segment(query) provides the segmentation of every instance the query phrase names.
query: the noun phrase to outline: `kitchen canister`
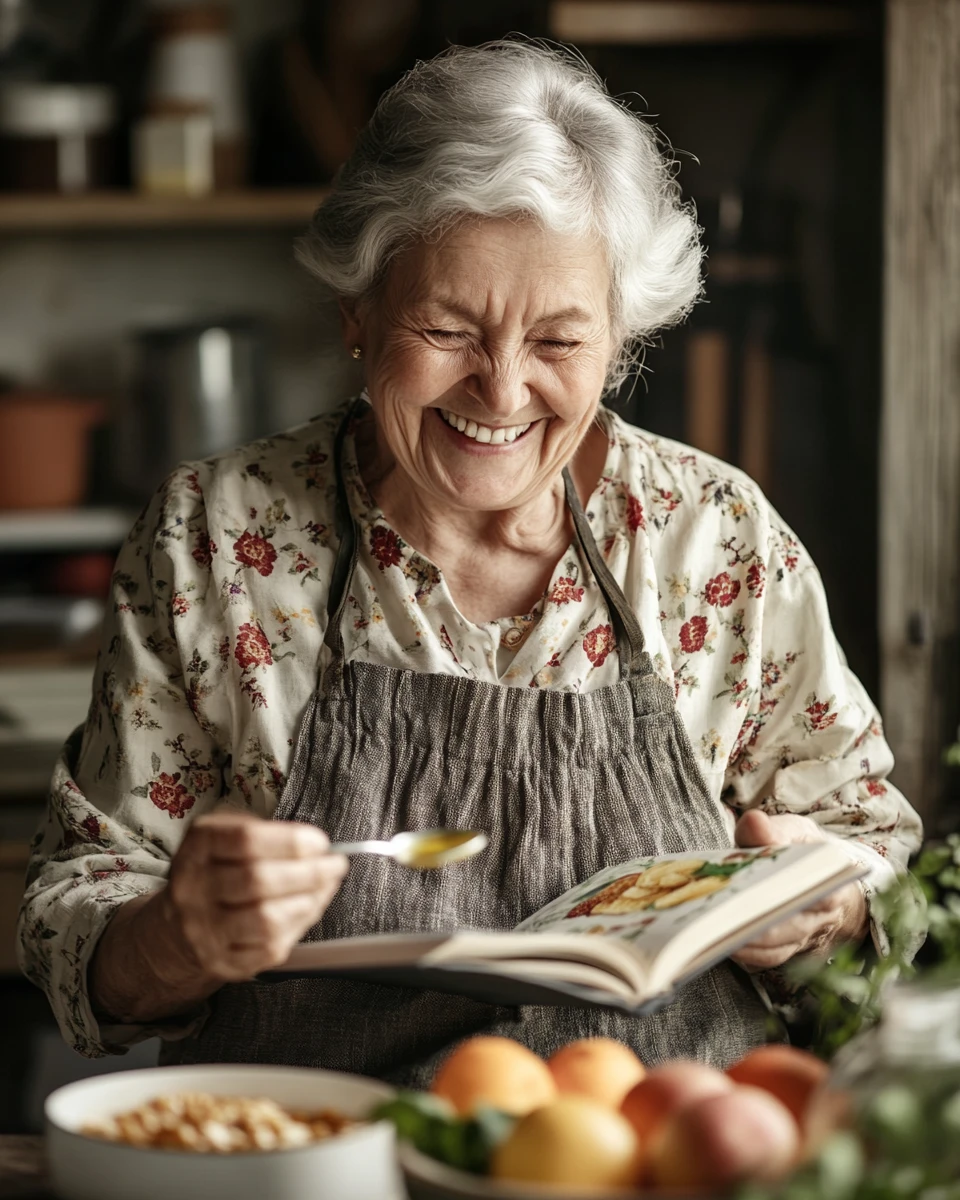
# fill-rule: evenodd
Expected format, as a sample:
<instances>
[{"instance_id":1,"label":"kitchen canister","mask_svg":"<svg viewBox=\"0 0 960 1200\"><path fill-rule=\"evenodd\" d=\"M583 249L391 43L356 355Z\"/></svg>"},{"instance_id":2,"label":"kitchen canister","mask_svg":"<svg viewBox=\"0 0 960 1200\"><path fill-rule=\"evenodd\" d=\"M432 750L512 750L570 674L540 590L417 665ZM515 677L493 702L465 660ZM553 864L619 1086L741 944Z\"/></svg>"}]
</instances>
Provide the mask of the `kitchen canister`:
<instances>
[{"instance_id":1,"label":"kitchen canister","mask_svg":"<svg viewBox=\"0 0 960 1200\"><path fill-rule=\"evenodd\" d=\"M214 161L214 185L218 190L242 187L246 178L247 125L238 55L232 34L229 8L222 4L201 3L185 7L157 7L152 14L155 35L146 92L146 114L169 112L176 108L208 112L212 125Z\"/></svg>"},{"instance_id":2,"label":"kitchen canister","mask_svg":"<svg viewBox=\"0 0 960 1200\"><path fill-rule=\"evenodd\" d=\"M116 122L116 102L113 92L102 86L11 81L0 86L0 170L4 186L12 190L77 193L108 186L112 181L113 140L112 132Z\"/></svg>"},{"instance_id":3,"label":"kitchen canister","mask_svg":"<svg viewBox=\"0 0 960 1200\"><path fill-rule=\"evenodd\" d=\"M146 499L179 462L208 458L266 433L269 427L265 390L265 340L262 327L254 318L234 317L135 330L129 348L130 395L119 425L118 460L121 484L131 495Z\"/></svg>"}]
</instances>

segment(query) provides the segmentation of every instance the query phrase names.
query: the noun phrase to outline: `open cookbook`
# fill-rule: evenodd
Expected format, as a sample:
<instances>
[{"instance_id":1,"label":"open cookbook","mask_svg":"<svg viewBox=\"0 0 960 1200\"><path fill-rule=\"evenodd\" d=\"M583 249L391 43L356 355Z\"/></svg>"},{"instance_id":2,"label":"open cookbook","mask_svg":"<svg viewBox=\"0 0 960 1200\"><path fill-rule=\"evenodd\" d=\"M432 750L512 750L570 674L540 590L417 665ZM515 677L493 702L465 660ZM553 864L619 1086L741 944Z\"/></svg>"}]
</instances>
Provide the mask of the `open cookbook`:
<instances>
[{"instance_id":1,"label":"open cookbook","mask_svg":"<svg viewBox=\"0 0 960 1200\"><path fill-rule=\"evenodd\" d=\"M499 1005L541 1004L614 1007L634 1014L652 1011L667 1002L678 987L734 953L761 932L865 873L836 842L741 850L731 848L642 858L605 869L568 891L508 932L465 931L421 934L388 934L298 944L283 967L260 976L264 980L309 975L331 975L454 992Z\"/></svg>"}]
</instances>

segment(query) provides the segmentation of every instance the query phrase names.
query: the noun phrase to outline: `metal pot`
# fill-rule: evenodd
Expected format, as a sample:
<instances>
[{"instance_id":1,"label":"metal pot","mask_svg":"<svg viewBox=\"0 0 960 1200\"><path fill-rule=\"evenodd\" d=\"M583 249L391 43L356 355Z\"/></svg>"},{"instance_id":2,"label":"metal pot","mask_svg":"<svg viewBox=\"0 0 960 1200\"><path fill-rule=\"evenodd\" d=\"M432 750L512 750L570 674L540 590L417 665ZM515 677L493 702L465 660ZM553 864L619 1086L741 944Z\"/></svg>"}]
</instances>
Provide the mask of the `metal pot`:
<instances>
[{"instance_id":1,"label":"metal pot","mask_svg":"<svg viewBox=\"0 0 960 1200\"><path fill-rule=\"evenodd\" d=\"M252 319L232 318L223 320L140 330L134 336L132 403L121 422L120 482L135 496L148 496L178 463L212 456L267 433L264 335L259 323Z\"/></svg>"}]
</instances>

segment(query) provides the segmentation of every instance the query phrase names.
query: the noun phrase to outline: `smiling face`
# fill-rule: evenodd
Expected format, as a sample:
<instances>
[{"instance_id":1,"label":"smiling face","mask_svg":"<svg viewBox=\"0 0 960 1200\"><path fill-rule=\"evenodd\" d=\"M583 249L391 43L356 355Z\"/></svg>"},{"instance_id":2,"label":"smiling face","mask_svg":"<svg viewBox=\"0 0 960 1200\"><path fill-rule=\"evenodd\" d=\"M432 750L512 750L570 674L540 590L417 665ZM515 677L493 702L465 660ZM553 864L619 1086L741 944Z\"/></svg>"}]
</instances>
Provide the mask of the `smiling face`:
<instances>
[{"instance_id":1,"label":"smiling face","mask_svg":"<svg viewBox=\"0 0 960 1200\"><path fill-rule=\"evenodd\" d=\"M344 308L345 344L363 347L367 387L376 418L380 445L424 500L463 509L496 511L520 507L551 487L589 429L596 412L613 347L609 314L610 279L605 257L596 242L543 231L529 221L487 220L464 223L434 244L419 244L397 257L375 299L368 307Z\"/></svg>"}]
</instances>

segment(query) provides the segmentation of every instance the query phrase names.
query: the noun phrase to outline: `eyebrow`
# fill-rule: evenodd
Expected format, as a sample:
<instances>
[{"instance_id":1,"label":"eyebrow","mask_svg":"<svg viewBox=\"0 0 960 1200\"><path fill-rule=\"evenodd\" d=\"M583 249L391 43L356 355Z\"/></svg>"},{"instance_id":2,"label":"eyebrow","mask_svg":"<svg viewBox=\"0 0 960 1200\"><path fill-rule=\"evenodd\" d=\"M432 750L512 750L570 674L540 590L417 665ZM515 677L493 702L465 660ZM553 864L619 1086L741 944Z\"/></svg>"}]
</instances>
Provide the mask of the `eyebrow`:
<instances>
[{"instance_id":1,"label":"eyebrow","mask_svg":"<svg viewBox=\"0 0 960 1200\"><path fill-rule=\"evenodd\" d=\"M540 325L569 320L588 322L592 319L591 313L575 305L542 316L536 320L535 325ZM479 325L483 319L468 306L451 299L441 299L435 298L433 302L452 314Z\"/></svg>"}]
</instances>

